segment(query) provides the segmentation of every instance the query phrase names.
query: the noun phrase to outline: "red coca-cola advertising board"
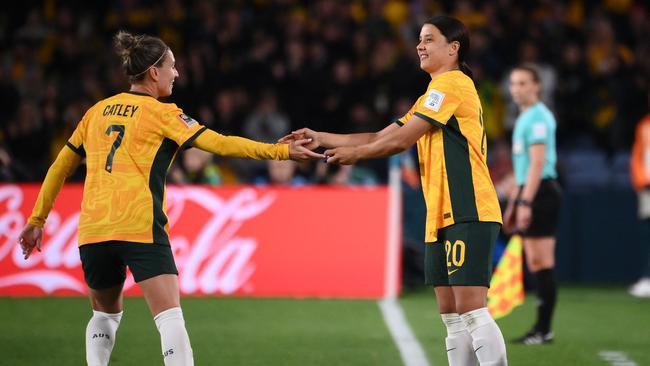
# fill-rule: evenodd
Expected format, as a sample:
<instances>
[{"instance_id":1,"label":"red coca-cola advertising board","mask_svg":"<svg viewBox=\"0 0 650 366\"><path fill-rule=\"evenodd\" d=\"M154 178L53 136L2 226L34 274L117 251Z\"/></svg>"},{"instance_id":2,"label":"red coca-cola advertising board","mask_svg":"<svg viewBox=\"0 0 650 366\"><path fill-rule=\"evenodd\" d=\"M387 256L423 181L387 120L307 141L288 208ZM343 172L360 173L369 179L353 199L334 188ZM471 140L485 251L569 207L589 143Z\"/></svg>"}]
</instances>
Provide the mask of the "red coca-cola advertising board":
<instances>
[{"instance_id":1,"label":"red coca-cola advertising board","mask_svg":"<svg viewBox=\"0 0 650 366\"><path fill-rule=\"evenodd\" d=\"M343 187L263 188L243 186L221 187L183 186L167 188L167 211L170 223L170 237L179 273L180 290L183 295L200 296L260 296L376 298L395 295L398 290L399 274L398 207L388 187L363 188ZM39 185L20 185L0 184L0 296L58 296L81 295L86 293L77 244L77 228L83 185L66 185L62 190L44 228L43 250L24 261L16 239L28 217L38 194ZM127 295L139 295L139 289L129 273L125 286Z\"/></svg>"}]
</instances>

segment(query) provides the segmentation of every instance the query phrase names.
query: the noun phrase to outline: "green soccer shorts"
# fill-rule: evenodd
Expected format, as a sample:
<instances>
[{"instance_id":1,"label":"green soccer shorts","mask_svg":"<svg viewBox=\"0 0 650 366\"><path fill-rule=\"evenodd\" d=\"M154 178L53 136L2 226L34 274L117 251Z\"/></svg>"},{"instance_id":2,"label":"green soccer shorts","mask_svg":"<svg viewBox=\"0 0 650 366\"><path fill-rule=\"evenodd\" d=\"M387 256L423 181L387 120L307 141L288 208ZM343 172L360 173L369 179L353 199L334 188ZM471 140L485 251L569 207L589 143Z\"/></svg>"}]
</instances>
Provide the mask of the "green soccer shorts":
<instances>
[{"instance_id":1,"label":"green soccer shorts","mask_svg":"<svg viewBox=\"0 0 650 366\"><path fill-rule=\"evenodd\" d=\"M502 226L498 223L492 222L467 222L455 224L438 230L438 241L425 244L425 284L435 286L489 286L492 270L492 257L496 239Z\"/></svg>"}]
</instances>

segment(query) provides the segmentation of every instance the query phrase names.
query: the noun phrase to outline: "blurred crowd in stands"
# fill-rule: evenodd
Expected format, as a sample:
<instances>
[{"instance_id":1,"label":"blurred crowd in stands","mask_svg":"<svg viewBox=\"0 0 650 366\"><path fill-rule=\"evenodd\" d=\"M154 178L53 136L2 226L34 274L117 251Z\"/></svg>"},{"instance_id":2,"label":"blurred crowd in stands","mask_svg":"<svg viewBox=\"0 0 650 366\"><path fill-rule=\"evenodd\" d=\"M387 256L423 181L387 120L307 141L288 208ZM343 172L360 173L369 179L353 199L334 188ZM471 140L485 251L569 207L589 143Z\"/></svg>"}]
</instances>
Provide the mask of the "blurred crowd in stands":
<instances>
[{"instance_id":1,"label":"blurred crowd in stands","mask_svg":"<svg viewBox=\"0 0 650 366\"><path fill-rule=\"evenodd\" d=\"M180 76L168 101L178 104L187 114L219 132L272 143L292 129L303 127L334 132L375 132L406 112L426 87L430 77L420 70L415 49L421 24L433 14L446 13L460 18L472 31L470 63L482 101L490 148L488 155L495 182L510 172L509 136L517 112L506 91L509 68L521 62L537 62L542 69L543 98L555 112L558 122L559 161L567 183L576 187L617 184L629 187L628 164L635 123L648 111L648 88L650 77L650 21L648 5L644 1L624 0L453 1L397 0L337 1L264 0L238 1L125 0L106 2L73 2L46 0L14 3L0 15L0 181L40 181L87 108L99 100L129 88L110 43L113 35L120 29L159 36L174 50ZM193 149L183 152L171 170L170 182L217 184L244 183L301 185L310 183L371 184L386 182L386 161L365 161L354 167L328 167L322 163L258 162L218 158ZM83 180L83 172L72 179Z\"/></svg>"}]
</instances>

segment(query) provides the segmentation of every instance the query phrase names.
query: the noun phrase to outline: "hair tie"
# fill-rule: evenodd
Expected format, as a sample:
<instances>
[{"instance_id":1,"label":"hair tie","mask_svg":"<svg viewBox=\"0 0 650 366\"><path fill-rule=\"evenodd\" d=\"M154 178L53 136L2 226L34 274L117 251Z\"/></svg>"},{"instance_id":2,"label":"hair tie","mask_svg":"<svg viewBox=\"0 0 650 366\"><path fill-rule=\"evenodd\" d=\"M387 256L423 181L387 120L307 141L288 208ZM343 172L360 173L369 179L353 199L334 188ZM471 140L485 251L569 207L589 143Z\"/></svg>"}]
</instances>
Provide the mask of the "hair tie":
<instances>
[{"instance_id":1,"label":"hair tie","mask_svg":"<svg viewBox=\"0 0 650 366\"><path fill-rule=\"evenodd\" d=\"M136 77L146 72L152 67L158 63L164 56L166 53L168 49L169 48L165 48L164 52L161 55L153 64L148 67L143 71L137 74L129 75L127 76L132 77Z\"/></svg>"}]
</instances>

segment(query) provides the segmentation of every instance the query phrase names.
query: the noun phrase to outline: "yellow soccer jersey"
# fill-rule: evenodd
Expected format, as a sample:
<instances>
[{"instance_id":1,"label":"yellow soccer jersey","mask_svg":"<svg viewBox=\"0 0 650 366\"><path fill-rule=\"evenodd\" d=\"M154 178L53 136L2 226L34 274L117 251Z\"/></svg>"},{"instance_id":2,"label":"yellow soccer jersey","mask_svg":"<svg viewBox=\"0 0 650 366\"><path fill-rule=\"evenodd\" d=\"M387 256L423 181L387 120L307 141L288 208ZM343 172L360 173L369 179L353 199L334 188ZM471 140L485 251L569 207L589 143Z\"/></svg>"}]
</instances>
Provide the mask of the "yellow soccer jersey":
<instances>
[{"instance_id":1,"label":"yellow soccer jersey","mask_svg":"<svg viewBox=\"0 0 650 366\"><path fill-rule=\"evenodd\" d=\"M86 158L87 169L78 232L80 245L111 240L118 240L134 242L169 244L168 233L168 221L165 212L165 183L167 171L179 149L188 145L206 129L193 119L184 114L175 104L163 103L148 95L134 92L121 93L101 101L88 110L67 143L68 147Z\"/></svg>"},{"instance_id":2,"label":"yellow soccer jersey","mask_svg":"<svg viewBox=\"0 0 650 366\"><path fill-rule=\"evenodd\" d=\"M453 70L439 75L432 79L424 95L420 97L408 113L395 122L401 125L406 124L411 116L415 115L432 124L434 128L421 137L417 143L422 183L427 209L425 242L436 242L438 230L456 223L477 221L502 223L501 211L496 193L488 171L486 160L487 142L481 114L481 105L473 81L461 71Z\"/></svg>"}]
</instances>

